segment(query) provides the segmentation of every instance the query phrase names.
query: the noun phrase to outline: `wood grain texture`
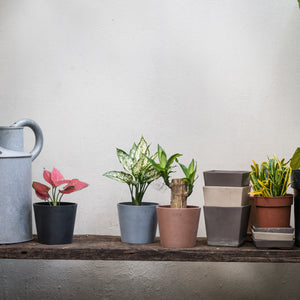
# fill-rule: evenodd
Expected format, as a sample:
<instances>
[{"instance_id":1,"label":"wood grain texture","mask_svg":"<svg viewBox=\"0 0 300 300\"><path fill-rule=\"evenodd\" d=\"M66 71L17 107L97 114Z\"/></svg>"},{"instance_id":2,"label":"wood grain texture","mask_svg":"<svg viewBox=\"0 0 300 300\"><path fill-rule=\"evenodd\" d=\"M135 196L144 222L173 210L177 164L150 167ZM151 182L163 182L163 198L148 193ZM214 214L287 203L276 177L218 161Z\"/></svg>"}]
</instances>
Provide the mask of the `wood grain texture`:
<instances>
[{"instance_id":1,"label":"wood grain texture","mask_svg":"<svg viewBox=\"0 0 300 300\"><path fill-rule=\"evenodd\" d=\"M206 238L198 238L196 247L192 248L178 249L163 248L159 244L159 240L152 244L137 245L122 243L120 237L114 236L84 235L75 235L72 244L62 245L46 245L38 243L35 237L33 241L23 243L4 245L0 245L0 259L43 259L50 260L54 259L73 260L117 260L140 261L188 261L211 262L255 262L300 263L300 248L296 247L290 250L284 250L274 249L270 250L256 249L252 242L246 242L243 246L238 248L232 247L217 247L207 246Z\"/></svg>"}]
</instances>

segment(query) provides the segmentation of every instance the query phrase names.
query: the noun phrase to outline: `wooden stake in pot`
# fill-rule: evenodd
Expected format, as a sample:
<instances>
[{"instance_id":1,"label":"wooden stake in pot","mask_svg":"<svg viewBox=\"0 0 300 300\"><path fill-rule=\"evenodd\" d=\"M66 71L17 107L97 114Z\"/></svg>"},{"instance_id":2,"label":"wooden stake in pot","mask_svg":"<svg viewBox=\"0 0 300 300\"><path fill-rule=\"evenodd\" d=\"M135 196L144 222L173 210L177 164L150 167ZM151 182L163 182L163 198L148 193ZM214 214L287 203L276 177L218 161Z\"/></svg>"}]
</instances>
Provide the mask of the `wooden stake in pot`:
<instances>
[{"instance_id":1,"label":"wooden stake in pot","mask_svg":"<svg viewBox=\"0 0 300 300\"><path fill-rule=\"evenodd\" d=\"M187 188L187 183L181 179L173 179L170 185L171 191L171 198L170 207L173 208L186 208L187 206L187 199L188 195Z\"/></svg>"}]
</instances>

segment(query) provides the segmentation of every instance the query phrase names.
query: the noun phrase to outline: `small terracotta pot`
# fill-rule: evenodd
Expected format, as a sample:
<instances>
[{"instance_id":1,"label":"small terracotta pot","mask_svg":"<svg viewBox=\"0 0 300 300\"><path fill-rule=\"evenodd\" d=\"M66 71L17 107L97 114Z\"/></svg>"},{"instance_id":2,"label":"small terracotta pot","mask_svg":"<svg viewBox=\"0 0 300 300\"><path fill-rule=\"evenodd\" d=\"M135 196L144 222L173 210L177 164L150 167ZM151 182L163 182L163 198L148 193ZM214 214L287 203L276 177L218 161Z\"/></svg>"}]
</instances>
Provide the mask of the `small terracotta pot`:
<instances>
[{"instance_id":1,"label":"small terracotta pot","mask_svg":"<svg viewBox=\"0 0 300 300\"><path fill-rule=\"evenodd\" d=\"M162 247L173 248L190 248L196 246L197 235L200 213L200 207L196 206L187 206L187 208L172 208L168 205L163 206L156 206L160 237L160 243Z\"/></svg>"},{"instance_id":2,"label":"small terracotta pot","mask_svg":"<svg viewBox=\"0 0 300 300\"><path fill-rule=\"evenodd\" d=\"M279 197L267 197L255 196L254 201L256 209L257 219L257 223L258 227L263 227L267 228L274 227L290 227L290 220L291 206L293 202L293 194L286 194L285 196Z\"/></svg>"}]
</instances>

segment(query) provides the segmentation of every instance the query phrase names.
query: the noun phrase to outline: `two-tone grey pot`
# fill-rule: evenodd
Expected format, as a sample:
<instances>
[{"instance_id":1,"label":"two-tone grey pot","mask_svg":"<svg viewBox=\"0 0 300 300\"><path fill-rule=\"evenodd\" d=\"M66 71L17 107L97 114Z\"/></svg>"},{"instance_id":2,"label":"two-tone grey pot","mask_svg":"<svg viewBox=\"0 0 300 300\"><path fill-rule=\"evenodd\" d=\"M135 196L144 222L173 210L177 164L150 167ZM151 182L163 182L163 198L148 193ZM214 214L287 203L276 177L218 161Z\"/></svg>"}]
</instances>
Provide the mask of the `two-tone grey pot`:
<instances>
[{"instance_id":1,"label":"two-tone grey pot","mask_svg":"<svg viewBox=\"0 0 300 300\"><path fill-rule=\"evenodd\" d=\"M221 170L211 170L207 171L203 171L205 186L220 186L235 187L248 186L250 182L249 171L241 171Z\"/></svg>"},{"instance_id":2,"label":"two-tone grey pot","mask_svg":"<svg viewBox=\"0 0 300 300\"><path fill-rule=\"evenodd\" d=\"M207 236L207 241L208 245L215 246L239 246L244 243L247 235L247 229L250 211L250 205L245 205L247 206L233 207L207 206L203 206L204 210L205 221Z\"/></svg>"},{"instance_id":3,"label":"two-tone grey pot","mask_svg":"<svg viewBox=\"0 0 300 300\"><path fill-rule=\"evenodd\" d=\"M122 242L134 244L140 244L153 243L155 239L157 227L157 220L156 207L159 203L143 202L141 206L132 205L132 202L124 202L122 203L118 203L117 208L118 206L119 221L121 234L121 238Z\"/></svg>"}]
</instances>

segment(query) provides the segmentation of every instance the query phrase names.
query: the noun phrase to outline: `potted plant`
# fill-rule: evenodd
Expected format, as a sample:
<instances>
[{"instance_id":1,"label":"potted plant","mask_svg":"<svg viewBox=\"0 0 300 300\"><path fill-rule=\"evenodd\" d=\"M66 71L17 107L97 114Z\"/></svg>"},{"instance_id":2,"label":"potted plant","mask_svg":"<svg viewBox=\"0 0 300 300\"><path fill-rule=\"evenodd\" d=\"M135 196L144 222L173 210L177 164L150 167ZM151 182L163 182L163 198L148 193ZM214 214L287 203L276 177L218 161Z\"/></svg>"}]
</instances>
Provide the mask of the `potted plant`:
<instances>
[{"instance_id":1,"label":"potted plant","mask_svg":"<svg viewBox=\"0 0 300 300\"><path fill-rule=\"evenodd\" d=\"M168 160L166 153L159 144L158 146L158 162L150 158L147 159L152 165L157 170L167 186L171 189L171 200L170 205L157 206L157 212L160 235L160 242L163 247L176 248L186 248L195 246L196 242L200 213L200 206L187 206L187 197L192 194L194 183L197 178L196 176L197 166L192 158L192 160L188 167L178 162L178 158L181 154L173 154ZM174 172L173 169L175 167L174 162L178 163L185 175L185 177L170 180L170 174Z\"/></svg>"},{"instance_id":2,"label":"potted plant","mask_svg":"<svg viewBox=\"0 0 300 300\"><path fill-rule=\"evenodd\" d=\"M300 148L298 147L291 158L290 165L292 169L291 180L291 185L294 190L294 211L295 231L295 244L300 247Z\"/></svg>"},{"instance_id":3,"label":"potted plant","mask_svg":"<svg viewBox=\"0 0 300 300\"><path fill-rule=\"evenodd\" d=\"M142 136L138 144L134 143L129 153L117 148L117 156L125 171L109 171L102 175L107 177L127 184L129 188L131 196L131 202L126 202L118 203L118 211L121 236L122 242L137 244L152 243L155 239L157 224L156 207L159 203L146 202L142 202L143 197L149 186L153 181L160 177L159 173L148 160L148 158L155 159L157 153L151 156L150 153L149 146Z\"/></svg>"},{"instance_id":4,"label":"potted plant","mask_svg":"<svg viewBox=\"0 0 300 300\"><path fill-rule=\"evenodd\" d=\"M256 210L258 227L290 227L290 212L293 201L293 195L287 193L287 189L289 185L291 172L291 167L286 165L289 163L285 163L285 159L279 160L275 154L274 154L273 158L268 158L268 161L262 162L260 166L254 161L251 167L252 170L250 174L250 178L254 192L249 193L254 195L254 202Z\"/></svg>"},{"instance_id":5,"label":"potted plant","mask_svg":"<svg viewBox=\"0 0 300 300\"><path fill-rule=\"evenodd\" d=\"M88 184L77 179L66 180L56 168L53 168L52 173L44 169L43 176L45 181L49 183L51 187L35 181L31 184L38 198L47 201L45 202L33 203L37 230L38 242L45 244L67 244L72 243L73 234L76 214L77 204L70 202L61 202L63 196L82 189L88 186Z\"/></svg>"}]
</instances>

